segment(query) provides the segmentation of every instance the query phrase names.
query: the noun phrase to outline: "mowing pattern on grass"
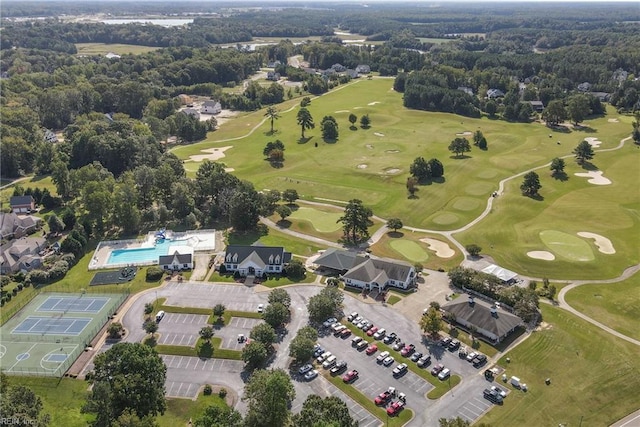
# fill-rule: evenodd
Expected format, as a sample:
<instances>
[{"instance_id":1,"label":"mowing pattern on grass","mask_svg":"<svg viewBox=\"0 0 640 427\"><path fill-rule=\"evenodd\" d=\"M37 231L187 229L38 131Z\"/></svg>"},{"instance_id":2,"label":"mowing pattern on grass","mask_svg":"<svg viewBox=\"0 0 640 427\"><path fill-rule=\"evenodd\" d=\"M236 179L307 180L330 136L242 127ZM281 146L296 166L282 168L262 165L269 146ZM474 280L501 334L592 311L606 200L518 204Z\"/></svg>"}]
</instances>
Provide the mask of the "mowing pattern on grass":
<instances>
[{"instance_id":1,"label":"mowing pattern on grass","mask_svg":"<svg viewBox=\"0 0 640 427\"><path fill-rule=\"evenodd\" d=\"M429 257L427 253L420 245L413 241L409 240L394 240L390 242L391 247L398 252L404 257L414 262L419 262L426 261Z\"/></svg>"},{"instance_id":2,"label":"mowing pattern on grass","mask_svg":"<svg viewBox=\"0 0 640 427\"><path fill-rule=\"evenodd\" d=\"M591 248L588 243L581 239L570 234L554 230L545 230L539 233L541 240L548 248L559 256L572 261L591 261L595 259L595 257Z\"/></svg>"},{"instance_id":3,"label":"mowing pattern on grass","mask_svg":"<svg viewBox=\"0 0 640 427\"><path fill-rule=\"evenodd\" d=\"M327 212L308 207L300 207L291 214L290 218L309 221L318 232L327 233L333 232L338 230L342 227L337 221L342 215L342 213L335 212Z\"/></svg>"}]
</instances>

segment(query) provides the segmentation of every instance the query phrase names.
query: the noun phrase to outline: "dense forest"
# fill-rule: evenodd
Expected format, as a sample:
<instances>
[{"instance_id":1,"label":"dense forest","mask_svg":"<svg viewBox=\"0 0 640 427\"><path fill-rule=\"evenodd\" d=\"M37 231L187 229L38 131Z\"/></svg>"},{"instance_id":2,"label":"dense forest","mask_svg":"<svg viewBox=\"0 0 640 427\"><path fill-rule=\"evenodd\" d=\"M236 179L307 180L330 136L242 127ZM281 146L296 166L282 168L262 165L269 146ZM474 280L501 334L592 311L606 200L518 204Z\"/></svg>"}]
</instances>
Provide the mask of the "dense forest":
<instances>
[{"instance_id":1,"label":"dense forest","mask_svg":"<svg viewBox=\"0 0 640 427\"><path fill-rule=\"evenodd\" d=\"M403 94L405 107L477 117L484 114L510 121L529 121L539 117L552 121L565 116L573 121L604 113L604 101L626 113L640 109L640 33L640 11L632 6L591 4L578 8L549 4L545 10L528 6L455 5L439 8L342 5L327 3L321 8L280 7L275 3L267 8L238 8L232 4L207 5L193 1L180 6L179 15L171 3L107 3L46 2L36 3L3 2L0 63L2 177L15 177L34 173L52 175L60 202L76 210L87 229L100 234L114 228L131 234L157 221L173 220L204 224L235 219L233 212L248 213L236 227L242 229L254 226L259 215L272 209L276 195L264 196L212 163L203 165L195 181L186 178L181 162L166 151L164 142L172 135L180 142L200 140L216 128L215 118L205 122L180 112L179 94L199 95L219 100L224 108L247 111L281 103L288 98L322 93L352 78L340 73L324 76L286 65L289 57L301 54L311 68L322 70L338 65L353 69L363 63L380 76L394 76L394 89ZM69 21L60 15L99 13L117 16L193 16L193 23L177 27L133 24L119 25ZM152 52L115 58L76 55L76 42L118 43L162 47ZM288 80L303 83L294 90L277 82L262 84L246 79L275 59L281 62L274 70ZM279 43L249 51L240 44L262 36L283 38ZM333 29L361 34L365 43L343 43ZM44 140L46 129L61 131L65 141L53 144ZM315 40L296 44L286 38L313 36ZM15 20L10 17L35 15L49 17L38 20ZM555 110L534 111L531 100ZM231 93L222 89L244 83L242 90ZM220 43L238 43L237 48L221 48ZM424 37L445 38L437 43ZM123 202L114 205L114 193ZM487 96L489 90L501 95Z\"/></svg>"}]
</instances>

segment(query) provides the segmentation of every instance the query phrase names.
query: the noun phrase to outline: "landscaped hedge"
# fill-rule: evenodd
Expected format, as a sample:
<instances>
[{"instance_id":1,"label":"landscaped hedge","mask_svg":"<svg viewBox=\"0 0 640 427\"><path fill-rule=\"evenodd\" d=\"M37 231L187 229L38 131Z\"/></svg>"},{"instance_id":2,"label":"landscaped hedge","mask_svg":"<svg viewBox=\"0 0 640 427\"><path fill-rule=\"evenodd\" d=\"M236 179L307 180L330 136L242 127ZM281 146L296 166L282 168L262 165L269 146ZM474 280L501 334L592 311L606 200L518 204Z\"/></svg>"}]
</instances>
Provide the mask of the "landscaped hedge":
<instances>
[{"instance_id":1,"label":"landscaped hedge","mask_svg":"<svg viewBox=\"0 0 640 427\"><path fill-rule=\"evenodd\" d=\"M157 281L161 279L164 274L164 272L162 268L156 266L152 266L147 269L146 274L146 280L149 281Z\"/></svg>"}]
</instances>

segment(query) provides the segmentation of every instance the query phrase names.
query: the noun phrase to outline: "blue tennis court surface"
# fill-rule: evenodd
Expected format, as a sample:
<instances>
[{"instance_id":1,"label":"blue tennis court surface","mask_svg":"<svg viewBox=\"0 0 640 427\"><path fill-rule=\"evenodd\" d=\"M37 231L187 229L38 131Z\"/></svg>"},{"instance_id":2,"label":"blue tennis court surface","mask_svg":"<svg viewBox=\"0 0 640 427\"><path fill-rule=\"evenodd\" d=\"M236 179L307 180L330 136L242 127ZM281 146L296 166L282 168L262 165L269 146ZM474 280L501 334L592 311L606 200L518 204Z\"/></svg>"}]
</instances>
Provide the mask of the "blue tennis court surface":
<instances>
[{"instance_id":1,"label":"blue tennis court surface","mask_svg":"<svg viewBox=\"0 0 640 427\"><path fill-rule=\"evenodd\" d=\"M12 330L11 334L32 334L55 335L65 335L78 336L91 321L91 318L59 318L45 317L29 316L22 321L17 327Z\"/></svg>"},{"instance_id":2,"label":"blue tennis court surface","mask_svg":"<svg viewBox=\"0 0 640 427\"><path fill-rule=\"evenodd\" d=\"M42 359L46 362L50 362L61 363L65 361L68 357L68 355L66 354L49 354L49 355Z\"/></svg>"},{"instance_id":3,"label":"blue tennis court surface","mask_svg":"<svg viewBox=\"0 0 640 427\"><path fill-rule=\"evenodd\" d=\"M75 296L71 297L59 296L50 296L44 301L36 311L43 312L69 312L92 313L98 313L106 305L110 298L98 297L79 297Z\"/></svg>"}]
</instances>

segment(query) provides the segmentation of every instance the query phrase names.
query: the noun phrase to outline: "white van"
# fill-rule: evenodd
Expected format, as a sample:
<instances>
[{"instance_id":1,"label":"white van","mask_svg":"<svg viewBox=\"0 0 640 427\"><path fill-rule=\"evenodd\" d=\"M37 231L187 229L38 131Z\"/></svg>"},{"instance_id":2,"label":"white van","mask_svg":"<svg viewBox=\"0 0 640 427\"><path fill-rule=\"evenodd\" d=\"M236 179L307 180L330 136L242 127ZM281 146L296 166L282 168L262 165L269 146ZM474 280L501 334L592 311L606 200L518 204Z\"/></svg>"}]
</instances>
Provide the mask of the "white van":
<instances>
[{"instance_id":1,"label":"white van","mask_svg":"<svg viewBox=\"0 0 640 427\"><path fill-rule=\"evenodd\" d=\"M337 357L334 355L332 355L325 360L322 365L324 369L328 369L335 365Z\"/></svg>"},{"instance_id":2,"label":"white van","mask_svg":"<svg viewBox=\"0 0 640 427\"><path fill-rule=\"evenodd\" d=\"M156 314L156 322L160 322L164 316L165 314L166 313L162 310Z\"/></svg>"}]
</instances>

